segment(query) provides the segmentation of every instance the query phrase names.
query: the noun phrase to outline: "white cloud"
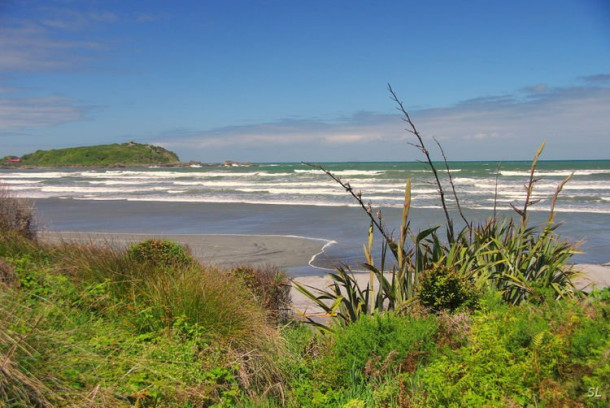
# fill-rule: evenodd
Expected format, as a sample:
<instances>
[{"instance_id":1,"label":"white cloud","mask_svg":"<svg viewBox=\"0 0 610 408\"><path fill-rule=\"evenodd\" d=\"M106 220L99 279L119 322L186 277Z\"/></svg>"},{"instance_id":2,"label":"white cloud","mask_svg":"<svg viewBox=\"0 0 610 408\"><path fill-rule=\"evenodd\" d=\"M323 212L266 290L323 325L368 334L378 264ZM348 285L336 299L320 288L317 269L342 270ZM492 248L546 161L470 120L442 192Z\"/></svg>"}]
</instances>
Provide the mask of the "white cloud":
<instances>
[{"instance_id":1,"label":"white cloud","mask_svg":"<svg viewBox=\"0 0 610 408\"><path fill-rule=\"evenodd\" d=\"M117 14L106 10L93 9L87 10L77 10L69 8L57 7L41 7L40 12L45 17L40 19L40 24L51 28L55 28L63 30L78 31L91 28L97 24L112 24L119 21Z\"/></svg>"},{"instance_id":2,"label":"white cloud","mask_svg":"<svg viewBox=\"0 0 610 408\"><path fill-rule=\"evenodd\" d=\"M327 136L323 139L325 143L332 144L346 144L359 143L368 141L372 141L370 135L362 134L357 134L351 133L353 134L336 134Z\"/></svg>"},{"instance_id":3,"label":"white cloud","mask_svg":"<svg viewBox=\"0 0 610 408\"><path fill-rule=\"evenodd\" d=\"M420 132L428 143L431 150L435 150L431 138L435 136L442 144L451 160L503 159L528 159L545 139L548 143L547 152L554 155L545 158L610 158L610 127L607 122L610 115L610 87L596 86L552 88L547 85L540 84L517 91L512 95L502 95L468 100L450 107L421 110L410 112ZM279 122L220 128L207 131L168 132L157 137L158 141L176 150L191 159L200 159L220 155L226 158L261 160L256 155L266 156L266 151L273 151L275 156L289 161L308 160L412 160L419 157L405 142L414 142L411 135L404 131L405 124L398 115L360 112L334 120L288 120Z\"/></svg>"}]
</instances>

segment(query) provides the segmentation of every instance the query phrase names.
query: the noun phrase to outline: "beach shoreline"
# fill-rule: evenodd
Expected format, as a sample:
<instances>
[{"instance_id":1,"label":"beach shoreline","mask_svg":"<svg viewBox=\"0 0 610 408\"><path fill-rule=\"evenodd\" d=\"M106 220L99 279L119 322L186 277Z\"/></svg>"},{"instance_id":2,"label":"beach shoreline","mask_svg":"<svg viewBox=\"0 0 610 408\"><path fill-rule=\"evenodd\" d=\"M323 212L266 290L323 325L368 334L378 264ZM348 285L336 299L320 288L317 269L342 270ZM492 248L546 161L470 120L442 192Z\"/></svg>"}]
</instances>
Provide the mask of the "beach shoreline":
<instances>
[{"instance_id":1,"label":"beach shoreline","mask_svg":"<svg viewBox=\"0 0 610 408\"><path fill-rule=\"evenodd\" d=\"M257 266L273 265L282 268L299 267L311 264L317 255L323 254L324 248L333 243L329 240L292 235L248 234L190 234L156 233L100 232L66 231L41 231L38 236L42 241L52 244L56 244L64 242L72 243L101 245L123 249L134 243L150 239L167 240L175 242L188 248L194 258L204 264L227 268L245 264Z\"/></svg>"},{"instance_id":2,"label":"beach shoreline","mask_svg":"<svg viewBox=\"0 0 610 408\"><path fill-rule=\"evenodd\" d=\"M317 256L324 254L324 250L335 241L291 235L238 234L180 234L70 231L44 231L39 233L39 238L44 242L52 244L71 243L100 245L124 250L131 244L149 239L169 240L187 247L195 258L203 264L215 266L226 269L240 265L265 266L275 266L285 270L288 275L302 285L324 290L331 282L327 274L331 270L315 266L313 262ZM573 268L582 274L574 280L576 288L588 292L592 290L610 286L610 264L575 264ZM291 291L293 309L312 315L320 314L321 310L309 299L293 287ZM369 272L358 271L353 273L356 280L364 287L369 279Z\"/></svg>"}]
</instances>

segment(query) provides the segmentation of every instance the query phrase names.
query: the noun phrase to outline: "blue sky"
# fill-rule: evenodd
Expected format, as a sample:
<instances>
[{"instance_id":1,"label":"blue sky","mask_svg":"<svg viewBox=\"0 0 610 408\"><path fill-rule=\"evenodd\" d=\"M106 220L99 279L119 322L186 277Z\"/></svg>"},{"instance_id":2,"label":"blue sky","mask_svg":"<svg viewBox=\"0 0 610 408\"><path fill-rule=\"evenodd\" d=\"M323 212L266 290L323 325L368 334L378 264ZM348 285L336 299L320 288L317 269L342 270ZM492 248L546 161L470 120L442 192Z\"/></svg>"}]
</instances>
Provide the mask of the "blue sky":
<instances>
[{"instance_id":1,"label":"blue sky","mask_svg":"<svg viewBox=\"0 0 610 408\"><path fill-rule=\"evenodd\" d=\"M343 0L190 1L0 0L0 156L44 149L131 141L159 144L177 152L182 160L220 161L342 161L413 160L419 157L387 91L390 82L428 142L433 136L442 143L450 160L529 159L542 141L547 140L545 159L610 159L610 3L606 0L471 0L419 1Z\"/></svg>"}]
</instances>

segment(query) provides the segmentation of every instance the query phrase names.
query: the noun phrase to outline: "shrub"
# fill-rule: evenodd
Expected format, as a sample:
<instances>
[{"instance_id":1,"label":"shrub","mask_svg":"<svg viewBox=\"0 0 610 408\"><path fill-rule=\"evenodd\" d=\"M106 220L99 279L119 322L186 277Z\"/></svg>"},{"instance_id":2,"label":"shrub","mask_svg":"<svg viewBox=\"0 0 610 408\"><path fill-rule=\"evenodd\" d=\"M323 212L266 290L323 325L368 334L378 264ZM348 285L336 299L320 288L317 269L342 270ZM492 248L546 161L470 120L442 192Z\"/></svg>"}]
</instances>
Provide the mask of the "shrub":
<instances>
[{"instance_id":1,"label":"shrub","mask_svg":"<svg viewBox=\"0 0 610 408\"><path fill-rule=\"evenodd\" d=\"M399 372L411 372L434 351L434 343L428 340L434 337L437 330L437 322L435 316L430 316L418 319L403 316L390 312L382 314L360 316L359 320L347 326L338 328L332 336L333 340L330 357L334 363L327 366L339 374L337 381L341 384L348 384L352 382L370 378L379 378Z\"/></svg>"},{"instance_id":2,"label":"shrub","mask_svg":"<svg viewBox=\"0 0 610 408\"><path fill-rule=\"evenodd\" d=\"M6 187L0 184L0 231L6 232L11 231L29 239L35 238L34 214L31 204L24 199L14 197Z\"/></svg>"},{"instance_id":3,"label":"shrub","mask_svg":"<svg viewBox=\"0 0 610 408\"><path fill-rule=\"evenodd\" d=\"M230 273L242 280L247 287L269 312L272 319L278 321L286 320L289 315L291 301L289 277L277 267L262 267L262 268L244 265L233 269Z\"/></svg>"},{"instance_id":4,"label":"shrub","mask_svg":"<svg viewBox=\"0 0 610 408\"><path fill-rule=\"evenodd\" d=\"M49 386L49 373L61 377L59 382L50 387L63 396L66 392L65 383L90 390L100 383L99 394L107 391L122 398L142 398L139 402L170 401L174 398L186 398L182 406L195 401L202 395L213 403L232 400L241 387L248 393L261 392L282 378L276 359L283 354L283 343L275 328L269 324L267 313L242 280L226 272L211 268L205 268L195 262L186 265L174 264L170 267L136 260L127 252L112 246L66 244L52 247L14 235L0 235L0 258L6 259L7 269L21 284L17 287L0 288L0 337L6 332L1 309L15 309L2 300L15 298L14 304L35 308L50 308L39 312L44 316L31 339L44 363L20 353L27 362L24 370L29 370ZM169 351L160 356L165 341L177 354ZM0 354L13 346L0 344ZM0 355L0 366L6 356ZM18 365L10 366L23 371ZM18 323L20 336L22 323Z\"/></svg>"},{"instance_id":5,"label":"shrub","mask_svg":"<svg viewBox=\"0 0 610 408\"><path fill-rule=\"evenodd\" d=\"M16 283L17 279L15 274L14 267L6 262L0 257L0 285L12 286Z\"/></svg>"},{"instance_id":6,"label":"shrub","mask_svg":"<svg viewBox=\"0 0 610 408\"><path fill-rule=\"evenodd\" d=\"M164 328L169 332L185 337L229 346L236 353L232 358L236 363L236 371L234 375L239 378L243 387L248 390L260 390L278 381L280 374L275 359L282 351L282 341L275 329L269 325L265 311L239 279L221 271L196 265L165 273L157 273L137 283L134 289L136 293L134 320L145 331L150 330L154 332Z\"/></svg>"},{"instance_id":7,"label":"shrub","mask_svg":"<svg viewBox=\"0 0 610 408\"><path fill-rule=\"evenodd\" d=\"M132 245L128 250L129 256L133 259L137 261L168 267L182 265L187 265L193 261L191 256L178 244L170 241L164 240L151 239Z\"/></svg>"},{"instance_id":8,"label":"shrub","mask_svg":"<svg viewBox=\"0 0 610 408\"><path fill-rule=\"evenodd\" d=\"M473 284L465 277L461 276L458 272L451 268L443 267L429 270L423 273L418 287L419 298L422 305L428 307L435 312L443 310L454 311L459 308L465 308L472 309L476 307L478 303L478 294Z\"/></svg>"}]
</instances>

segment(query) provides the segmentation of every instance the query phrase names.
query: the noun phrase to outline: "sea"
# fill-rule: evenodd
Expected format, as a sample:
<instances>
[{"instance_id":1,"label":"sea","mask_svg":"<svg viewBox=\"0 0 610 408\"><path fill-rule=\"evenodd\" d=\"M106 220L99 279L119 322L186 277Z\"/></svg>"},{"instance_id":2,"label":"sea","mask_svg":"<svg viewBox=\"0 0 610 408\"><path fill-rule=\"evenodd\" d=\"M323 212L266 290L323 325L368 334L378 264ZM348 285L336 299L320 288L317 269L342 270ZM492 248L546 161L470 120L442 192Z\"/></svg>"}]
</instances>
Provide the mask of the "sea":
<instances>
[{"instance_id":1,"label":"sea","mask_svg":"<svg viewBox=\"0 0 610 408\"><path fill-rule=\"evenodd\" d=\"M50 230L170 233L258 234L293 235L327 240L325 251L314 259L309 267L328 268L337 263L356 264L362 260L362 243L366 241L369 222L358 202L338 183L317 167L303 163L261 163L249 165L172 167L65 169L0 169L0 181L15 195L30 199L35 204L39 224ZM539 161L534 176L533 204L529 209L531 224L546 222L557 189L567 177L571 177L559 194L555 207L557 232L580 247L573 261L583 263L605 263L610 261L610 160L594 161ZM346 162L319 164L351 187L375 212L380 211L389 231L398 230L407 180L411 183L411 228L415 230L445 224L438 190L432 173L424 162ZM450 177L443 162L436 164L448 206L458 228L462 222L458 212L458 203L468 221L480 222L495 214L500 217L519 217L511 206L522 208L525 197L525 186L530 178L530 162L449 162ZM303 269L294 273L310 273L305 265Z\"/></svg>"}]
</instances>

